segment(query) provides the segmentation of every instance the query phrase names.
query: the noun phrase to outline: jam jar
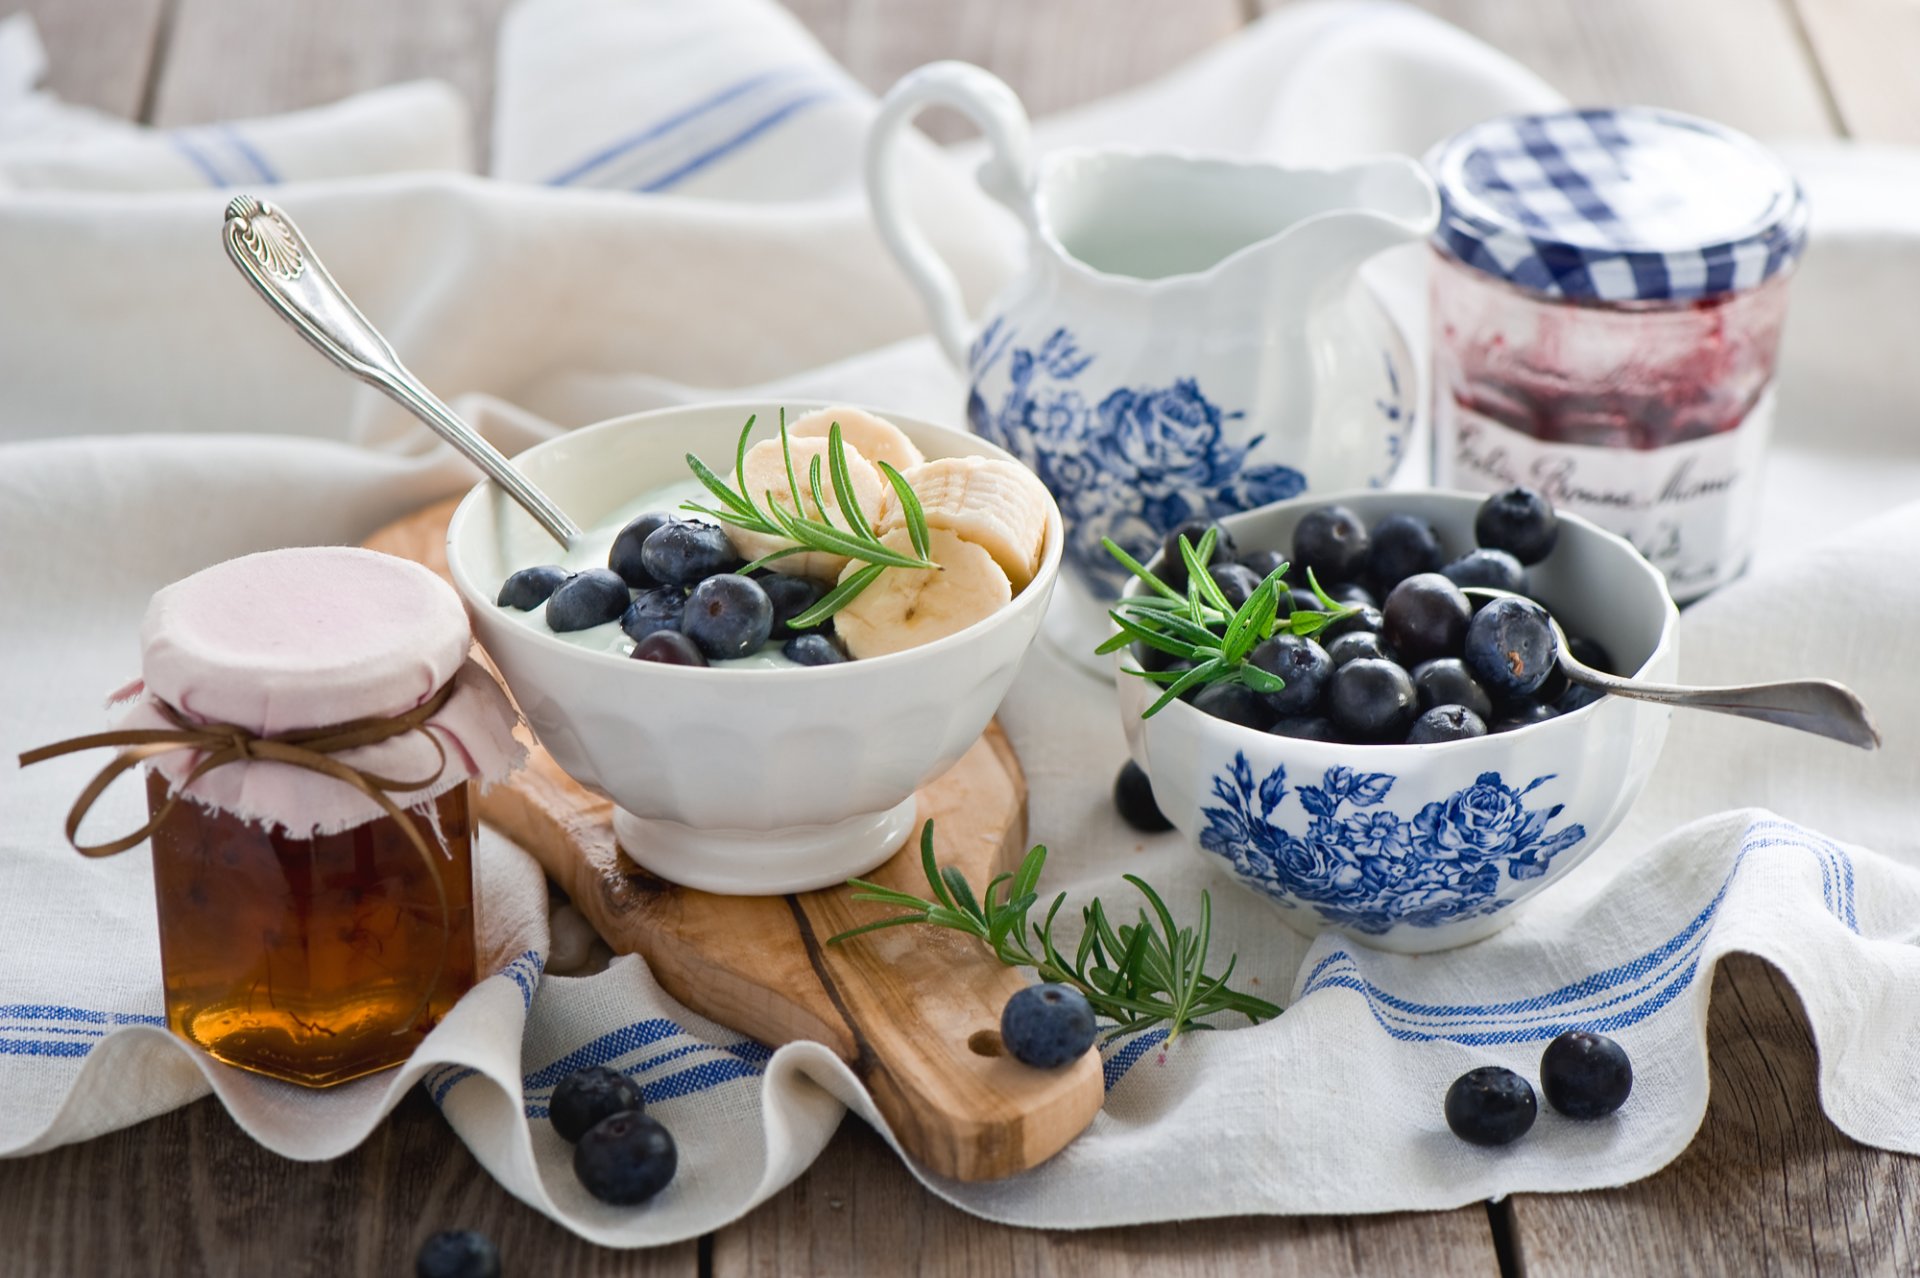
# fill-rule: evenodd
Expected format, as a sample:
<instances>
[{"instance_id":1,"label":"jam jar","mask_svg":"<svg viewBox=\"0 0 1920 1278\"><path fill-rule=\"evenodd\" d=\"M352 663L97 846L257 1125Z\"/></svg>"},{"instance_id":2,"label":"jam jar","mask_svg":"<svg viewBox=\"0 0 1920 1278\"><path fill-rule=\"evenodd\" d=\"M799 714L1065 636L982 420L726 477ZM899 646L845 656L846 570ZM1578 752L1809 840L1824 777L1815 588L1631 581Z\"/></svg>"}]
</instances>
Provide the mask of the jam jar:
<instances>
[{"instance_id":1,"label":"jam jar","mask_svg":"<svg viewBox=\"0 0 1920 1278\"><path fill-rule=\"evenodd\" d=\"M520 756L512 707L494 679L470 659L468 623L454 590L418 564L356 548L274 550L214 565L155 594L142 629L142 676L120 727L180 735L183 743L147 757L152 856L167 1018L171 1030L228 1064L308 1086L329 1086L402 1063L476 979L471 785L502 776Z\"/></svg>"},{"instance_id":2,"label":"jam jar","mask_svg":"<svg viewBox=\"0 0 1920 1278\"><path fill-rule=\"evenodd\" d=\"M1428 157L1442 197L1432 280L1434 471L1439 486L1491 491L1521 483L1631 541L1665 573L1674 598L1686 603L1740 574L1748 557L1774 403L1773 383L1790 273L1806 241L1807 205L1798 184L1773 155L1734 130L1673 111L1619 107L1487 120L1443 143Z\"/></svg>"}]
</instances>

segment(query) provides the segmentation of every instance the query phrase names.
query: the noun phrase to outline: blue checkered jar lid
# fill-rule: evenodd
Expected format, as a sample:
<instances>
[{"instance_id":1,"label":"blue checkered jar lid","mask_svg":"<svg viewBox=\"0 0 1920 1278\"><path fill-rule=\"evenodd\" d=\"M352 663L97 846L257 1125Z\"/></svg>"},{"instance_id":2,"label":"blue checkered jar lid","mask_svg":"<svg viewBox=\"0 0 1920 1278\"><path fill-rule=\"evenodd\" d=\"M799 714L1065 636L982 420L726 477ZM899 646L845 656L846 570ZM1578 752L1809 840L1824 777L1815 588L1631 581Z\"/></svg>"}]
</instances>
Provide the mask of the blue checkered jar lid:
<instances>
[{"instance_id":1,"label":"blue checkered jar lid","mask_svg":"<svg viewBox=\"0 0 1920 1278\"><path fill-rule=\"evenodd\" d=\"M1682 302L1750 289L1784 270L1798 257L1807 236L1807 204L1799 185L1778 159L1744 134L1683 113L1651 108L1614 108L1507 117L1480 123L1442 143L1427 157L1443 201L1434 243L1443 254L1533 293L1580 302Z\"/></svg>"}]
</instances>

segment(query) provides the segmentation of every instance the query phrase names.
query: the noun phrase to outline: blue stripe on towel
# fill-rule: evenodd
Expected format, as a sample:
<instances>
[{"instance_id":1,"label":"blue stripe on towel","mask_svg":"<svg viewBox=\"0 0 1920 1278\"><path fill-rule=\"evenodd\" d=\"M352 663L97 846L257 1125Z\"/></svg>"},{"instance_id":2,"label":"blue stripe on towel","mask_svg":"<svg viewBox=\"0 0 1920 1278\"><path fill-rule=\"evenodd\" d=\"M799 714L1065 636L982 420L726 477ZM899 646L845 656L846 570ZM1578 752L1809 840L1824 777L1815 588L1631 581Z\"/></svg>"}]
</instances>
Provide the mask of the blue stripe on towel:
<instances>
[{"instance_id":1,"label":"blue stripe on towel","mask_svg":"<svg viewBox=\"0 0 1920 1278\"><path fill-rule=\"evenodd\" d=\"M86 1056L94 1044L90 1042L14 1039L0 1037L0 1055L9 1055L76 1058Z\"/></svg>"},{"instance_id":2,"label":"blue stripe on towel","mask_svg":"<svg viewBox=\"0 0 1920 1278\"><path fill-rule=\"evenodd\" d=\"M212 187L225 187L230 185L220 170L213 163L210 157L183 131L175 131L168 134L170 144L200 171Z\"/></svg>"},{"instance_id":3,"label":"blue stripe on towel","mask_svg":"<svg viewBox=\"0 0 1920 1278\"><path fill-rule=\"evenodd\" d=\"M219 131L233 149L243 157L261 181L268 184L278 184L280 179L275 170L270 166L262 155L237 129L230 125L221 125Z\"/></svg>"},{"instance_id":4,"label":"blue stripe on towel","mask_svg":"<svg viewBox=\"0 0 1920 1278\"><path fill-rule=\"evenodd\" d=\"M165 1026L165 1016L127 1013L113 1013L61 1005L43 1004L0 1004L0 1019L43 1021L58 1021L94 1025L113 1025L144 1024Z\"/></svg>"},{"instance_id":5,"label":"blue stripe on towel","mask_svg":"<svg viewBox=\"0 0 1920 1278\"><path fill-rule=\"evenodd\" d=\"M1169 1032L1164 1028L1158 1028L1144 1033L1125 1041L1103 1059L1102 1066L1104 1090L1110 1091L1147 1053L1165 1042Z\"/></svg>"},{"instance_id":6,"label":"blue stripe on towel","mask_svg":"<svg viewBox=\"0 0 1920 1278\"><path fill-rule=\"evenodd\" d=\"M614 142L547 180L547 185L566 186L625 154L765 85L796 77L814 70L806 66L786 66L756 73Z\"/></svg>"},{"instance_id":7,"label":"blue stripe on towel","mask_svg":"<svg viewBox=\"0 0 1920 1278\"><path fill-rule=\"evenodd\" d=\"M1675 936L1633 960L1538 996L1496 1004L1423 1004L1395 996L1363 979L1349 951L1337 949L1318 964L1302 989L1302 999L1322 989L1343 988L1361 994L1374 1018L1392 1037L1405 1041L1446 1041L1474 1045L1544 1041L1573 1028L1608 1030L1635 1024L1661 1010L1695 979L1706 932L1749 853L1785 847L1813 853L1822 870L1824 903L1840 922L1858 932L1851 860L1839 846L1783 821L1756 822L1744 838L1731 870L1711 901ZM1624 992L1595 1005L1587 1000L1624 986ZM1627 1003L1636 1004L1600 1018L1595 1013ZM1786 837L1767 837L1777 830Z\"/></svg>"},{"instance_id":8,"label":"blue stripe on towel","mask_svg":"<svg viewBox=\"0 0 1920 1278\"><path fill-rule=\"evenodd\" d=\"M789 101L725 140L684 162L665 174L639 185L633 189L643 193L657 193L670 188L686 178L733 153L800 111L839 95L836 90L820 89L810 91Z\"/></svg>"}]
</instances>

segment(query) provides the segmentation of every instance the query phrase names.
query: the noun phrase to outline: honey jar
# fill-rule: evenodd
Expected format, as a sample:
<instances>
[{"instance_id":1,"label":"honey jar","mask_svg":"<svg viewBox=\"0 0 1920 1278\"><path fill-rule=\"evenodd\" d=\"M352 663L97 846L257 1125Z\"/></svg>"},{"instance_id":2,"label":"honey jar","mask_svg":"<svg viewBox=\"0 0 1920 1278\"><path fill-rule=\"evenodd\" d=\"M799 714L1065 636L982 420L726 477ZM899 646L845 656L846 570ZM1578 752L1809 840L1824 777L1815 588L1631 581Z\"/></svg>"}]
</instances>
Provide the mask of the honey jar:
<instances>
[{"instance_id":1,"label":"honey jar","mask_svg":"<svg viewBox=\"0 0 1920 1278\"><path fill-rule=\"evenodd\" d=\"M83 853L109 855L150 835L167 1020L172 1031L228 1064L308 1086L329 1086L400 1064L476 981L476 922L470 789L501 777L520 757L511 705L494 679L470 659L468 623L454 590L417 564L358 548L324 547L271 551L220 563L156 593L142 627L142 673L117 729L29 755L111 744L125 747L77 804L68 832ZM130 837L91 847L77 837L86 804L122 770L146 765L150 824Z\"/></svg>"}]
</instances>

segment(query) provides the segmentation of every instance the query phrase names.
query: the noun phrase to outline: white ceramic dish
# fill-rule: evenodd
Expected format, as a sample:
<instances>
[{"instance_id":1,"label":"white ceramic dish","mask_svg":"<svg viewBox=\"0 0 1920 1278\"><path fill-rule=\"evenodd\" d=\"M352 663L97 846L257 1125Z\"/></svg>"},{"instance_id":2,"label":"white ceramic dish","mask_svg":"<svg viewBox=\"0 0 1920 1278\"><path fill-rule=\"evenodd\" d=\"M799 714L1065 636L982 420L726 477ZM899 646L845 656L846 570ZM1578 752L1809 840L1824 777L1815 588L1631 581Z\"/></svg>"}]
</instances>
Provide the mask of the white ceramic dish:
<instances>
[{"instance_id":1,"label":"white ceramic dish","mask_svg":"<svg viewBox=\"0 0 1920 1278\"><path fill-rule=\"evenodd\" d=\"M725 894L774 894L829 886L884 862L913 831L915 789L951 766L986 729L1037 632L1058 576L1063 540L1058 510L1050 509L1045 551L1038 575L1007 607L962 632L902 653L821 668L716 670L667 666L580 648L507 615L493 600L510 572L556 558L554 543L490 481L475 488L458 507L447 534L450 567L476 631L545 748L572 777L617 804L615 827L623 847L641 866L673 882ZM634 495L686 476L689 450L726 474L745 418L758 414L755 439L773 437L779 404L741 402L657 410L582 428L522 453L515 463L582 526L592 526ZM971 435L888 413L928 457L1008 454ZM788 402L789 416L820 405Z\"/></svg>"},{"instance_id":2,"label":"white ceramic dish","mask_svg":"<svg viewBox=\"0 0 1920 1278\"><path fill-rule=\"evenodd\" d=\"M1616 829L1650 776L1667 729L1669 709L1610 696L1565 716L1510 732L1439 745L1346 745L1271 735L1216 719L1178 701L1144 722L1140 716L1158 694L1144 679L1122 674L1119 702L1134 759L1149 773L1160 808L1206 858L1242 885L1276 903L1288 924L1309 935L1332 927L1377 948L1403 952L1438 951L1488 936L1514 919L1518 904L1566 873ZM1553 555L1531 570L1534 588L1570 632L1597 638L1624 668L1648 679L1677 682L1677 613L1658 572L1625 541L1564 513ZM1432 521L1451 556L1473 547L1472 520L1483 494L1363 491L1303 497L1223 520L1243 550L1290 547L1294 525L1305 511L1337 501L1370 525L1392 510L1408 511Z\"/></svg>"}]
</instances>

